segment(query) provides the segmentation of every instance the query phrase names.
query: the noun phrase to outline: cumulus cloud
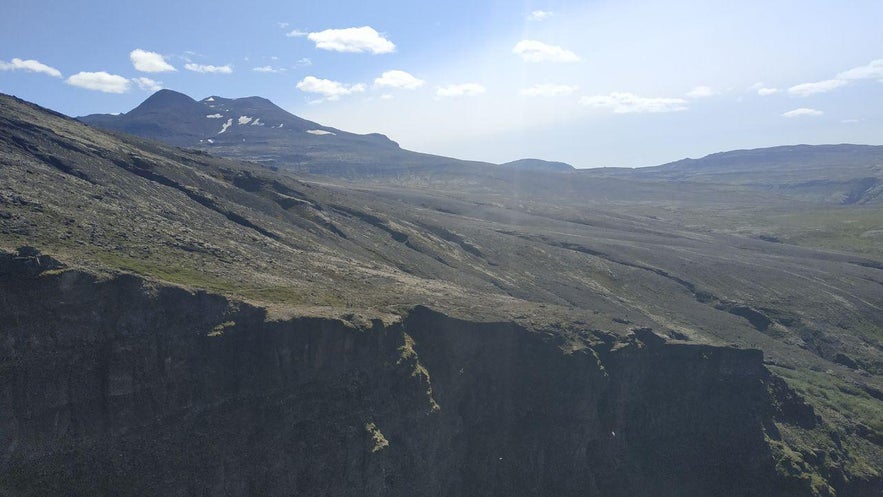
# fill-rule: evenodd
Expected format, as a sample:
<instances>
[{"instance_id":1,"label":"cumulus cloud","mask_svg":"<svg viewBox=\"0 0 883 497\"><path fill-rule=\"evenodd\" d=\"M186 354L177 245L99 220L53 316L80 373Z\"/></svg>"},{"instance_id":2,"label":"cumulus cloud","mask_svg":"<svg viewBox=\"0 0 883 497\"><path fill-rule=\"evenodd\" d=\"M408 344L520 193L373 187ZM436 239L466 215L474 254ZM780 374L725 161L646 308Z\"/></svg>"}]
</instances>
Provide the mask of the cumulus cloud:
<instances>
[{"instance_id":1,"label":"cumulus cloud","mask_svg":"<svg viewBox=\"0 0 883 497\"><path fill-rule=\"evenodd\" d=\"M460 96L472 97L480 95L486 92L486 88L480 84L474 83L466 83L462 84L457 84L449 85L437 88L436 95L438 97L462 97Z\"/></svg>"},{"instance_id":2,"label":"cumulus cloud","mask_svg":"<svg viewBox=\"0 0 883 497\"><path fill-rule=\"evenodd\" d=\"M152 73L176 71L176 68L167 62L161 54L140 49L134 49L130 54L130 60L137 71Z\"/></svg>"},{"instance_id":3,"label":"cumulus cloud","mask_svg":"<svg viewBox=\"0 0 883 497\"><path fill-rule=\"evenodd\" d=\"M320 94L327 100L338 100L341 96L345 96L365 91L365 84L346 85L336 81L317 78L313 76L308 76L296 84L296 88L304 92Z\"/></svg>"},{"instance_id":4,"label":"cumulus cloud","mask_svg":"<svg viewBox=\"0 0 883 497\"><path fill-rule=\"evenodd\" d=\"M823 115L823 112L815 109L809 108L798 108L784 113L783 112L782 116L788 118L792 118L812 116L818 116Z\"/></svg>"},{"instance_id":5,"label":"cumulus cloud","mask_svg":"<svg viewBox=\"0 0 883 497\"><path fill-rule=\"evenodd\" d=\"M780 90L776 88L772 88L762 87L757 89L757 94L761 96L767 96L775 94L780 92Z\"/></svg>"},{"instance_id":6,"label":"cumulus cloud","mask_svg":"<svg viewBox=\"0 0 883 497\"><path fill-rule=\"evenodd\" d=\"M521 40L515 46L512 51L514 54L519 55L525 62L576 62L581 59L573 52L558 46L551 45L535 40Z\"/></svg>"},{"instance_id":7,"label":"cumulus cloud","mask_svg":"<svg viewBox=\"0 0 883 497\"><path fill-rule=\"evenodd\" d=\"M880 79L883 79L883 59L879 59L870 62L869 64L851 69L840 73L836 78L842 80Z\"/></svg>"},{"instance_id":8,"label":"cumulus cloud","mask_svg":"<svg viewBox=\"0 0 883 497\"><path fill-rule=\"evenodd\" d=\"M524 96L535 97L553 97L569 95L578 90L577 86L554 84L537 84L527 88L521 89L520 94Z\"/></svg>"},{"instance_id":9,"label":"cumulus cloud","mask_svg":"<svg viewBox=\"0 0 883 497\"><path fill-rule=\"evenodd\" d=\"M143 77L139 77L137 78L132 78L132 82L133 82L141 89L147 91L155 92L163 89L162 82L155 81L149 78Z\"/></svg>"},{"instance_id":10,"label":"cumulus cloud","mask_svg":"<svg viewBox=\"0 0 883 497\"><path fill-rule=\"evenodd\" d=\"M647 97L643 97L627 92L615 92L608 95L584 96L578 101L581 105L611 110L615 113L621 114L628 113L658 113L682 111L687 110L687 101L679 98Z\"/></svg>"},{"instance_id":11,"label":"cumulus cloud","mask_svg":"<svg viewBox=\"0 0 883 497\"><path fill-rule=\"evenodd\" d=\"M80 72L69 77L66 81L67 84L77 87L109 93L126 93L130 87L130 80L122 76L112 74L102 71L98 72Z\"/></svg>"},{"instance_id":12,"label":"cumulus cloud","mask_svg":"<svg viewBox=\"0 0 883 497\"><path fill-rule=\"evenodd\" d=\"M286 33L287 38L288 37L304 37L308 35L310 33L300 30L296 29Z\"/></svg>"},{"instance_id":13,"label":"cumulus cloud","mask_svg":"<svg viewBox=\"0 0 883 497\"><path fill-rule=\"evenodd\" d=\"M810 83L806 83L793 86L788 89L789 94L797 96L804 97L820 93L825 93L846 85L848 82L842 79L830 79L822 81Z\"/></svg>"},{"instance_id":14,"label":"cumulus cloud","mask_svg":"<svg viewBox=\"0 0 883 497\"><path fill-rule=\"evenodd\" d=\"M328 29L318 32L312 32L307 35L308 39L314 42L317 48L331 51L357 53L369 52L375 54L393 53L396 47L391 41L370 26L364 26L341 29Z\"/></svg>"},{"instance_id":15,"label":"cumulus cloud","mask_svg":"<svg viewBox=\"0 0 883 497\"><path fill-rule=\"evenodd\" d=\"M22 70L26 71L46 74L55 77L61 77L62 75L60 71L36 60L23 60L19 58L14 58L9 62L7 62L0 60L0 70Z\"/></svg>"},{"instance_id":16,"label":"cumulus cloud","mask_svg":"<svg viewBox=\"0 0 883 497\"><path fill-rule=\"evenodd\" d=\"M685 95L689 98L703 98L712 96L718 93L708 86L696 86Z\"/></svg>"},{"instance_id":17,"label":"cumulus cloud","mask_svg":"<svg viewBox=\"0 0 883 497\"><path fill-rule=\"evenodd\" d=\"M232 67L229 65L220 66L210 65L206 65L191 63L185 64L185 69L195 72L202 73L218 73L229 74L233 72Z\"/></svg>"},{"instance_id":18,"label":"cumulus cloud","mask_svg":"<svg viewBox=\"0 0 883 497\"><path fill-rule=\"evenodd\" d=\"M270 65L265 65L267 66L254 67L252 70L256 72L269 73L278 73L286 71L284 68L277 68Z\"/></svg>"},{"instance_id":19,"label":"cumulus cloud","mask_svg":"<svg viewBox=\"0 0 883 497\"><path fill-rule=\"evenodd\" d=\"M295 64L296 67L307 67L312 65L312 60L309 58L304 57L298 60Z\"/></svg>"},{"instance_id":20,"label":"cumulus cloud","mask_svg":"<svg viewBox=\"0 0 883 497\"><path fill-rule=\"evenodd\" d=\"M377 88L394 88L399 89L414 90L423 86L425 81L417 78L407 72L399 70L391 70L385 72L379 77L374 80L374 86Z\"/></svg>"},{"instance_id":21,"label":"cumulus cloud","mask_svg":"<svg viewBox=\"0 0 883 497\"><path fill-rule=\"evenodd\" d=\"M526 20L534 22L539 22L547 19L553 15L553 12L549 11L538 10L534 10L526 16Z\"/></svg>"}]
</instances>

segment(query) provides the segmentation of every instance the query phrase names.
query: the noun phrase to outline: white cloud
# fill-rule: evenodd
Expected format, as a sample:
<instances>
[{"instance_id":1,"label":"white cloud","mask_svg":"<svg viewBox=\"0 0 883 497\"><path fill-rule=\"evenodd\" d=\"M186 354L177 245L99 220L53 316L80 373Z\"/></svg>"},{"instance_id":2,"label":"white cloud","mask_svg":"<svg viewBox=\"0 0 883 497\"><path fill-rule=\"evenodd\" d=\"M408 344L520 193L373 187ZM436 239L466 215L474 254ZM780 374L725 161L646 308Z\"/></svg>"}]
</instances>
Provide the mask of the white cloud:
<instances>
[{"instance_id":1,"label":"white cloud","mask_svg":"<svg viewBox=\"0 0 883 497\"><path fill-rule=\"evenodd\" d=\"M783 113L782 116L788 118L792 118L810 116L818 116L823 115L823 112L815 109L807 108L799 108Z\"/></svg>"},{"instance_id":2,"label":"white cloud","mask_svg":"<svg viewBox=\"0 0 883 497\"><path fill-rule=\"evenodd\" d=\"M790 95L805 97L816 94L829 92L858 80L875 79L883 81L883 59L877 59L863 66L856 67L839 73L835 78L817 82L800 84L791 87L787 90Z\"/></svg>"},{"instance_id":3,"label":"white cloud","mask_svg":"<svg viewBox=\"0 0 883 497\"><path fill-rule=\"evenodd\" d=\"M309 58L300 58L295 64L295 67L307 67L312 65L312 60Z\"/></svg>"},{"instance_id":4,"label":"white cloud","mask_svg":"<svg viewBox=\"0 0 883 497\"><path fill-rule=\"evenodd\" d=\"M761 87L757 89L757 94L761 96L767 96L775 94L780 92L779 88L773 88Z\"/></svg>"},{"instance_id":5,"label":"white cloud","mask_svg":"<svg viewBox=\"0 0 883 497\"><path fill-rule=\"evenodd\" d=\"M42 73L55 77L61 77L62 75L60 71L54 68L44 64L36 60L24 60L17 58L13 58L10 63L0 60L0 70L22 70L31 72Z\"/></svg>"},{"instance_id":6,"label":"white cloud","mask_svg":"<svg viewBox=\"0 0 883 497\"><path fill-rule=\"evenodd\" d=\"M130 60L137 71L152 73L176 71L176 68L167 62L161 54L140 49L134 49L130 54Z\"/></svg>"},{"instance_id":7,"label":"white cloud","mask_svg":"<svg viewBox=\"0 0 883 497\"><path fill-rule=\"evenodd\" d=\"M277 26L281 29L283 29L287 28L290 24L287 22L277 22Z\"/></svg>"},{"instance_id":8,"label":"white cloud","mask_svg":"<svg viewBox=\"0 0 883 497\"><path fill-rule=\"evenodd\" d=\"M346 85L336 81L317 78L313 76L307 76L295 86L300 90L309 93L316 93L322 95L328 100L338 100L341 96L345 96L365 91L365 84ZM317 103L322 101L320 99Z\"/></svg>"},{"instance_id":9,"label":"white cloud","mask_svg":"<svg viewBox=\"0 0 883 497\"><path fill-rule=\"evenodd\" d=\"M284 68L277 68L270 65L265 65L267 66L254 67L252 70L256 72L269 73L278 73L286 71Z\"/></svg>"},{"instance_id":10,"label":"white cloud","mask_svg":"<svg viewBox=\"0 0 883 497\"><path fill-rule=\"evenodd\" d=\"M296 29L286 33L287 38L288 37L304 37L308 35L310 33L300 30Z\"/></svg>"},{"instance_id":11,"label":"white cloud","mask_svg":"<svg viewBox=\"0 0 883 497\"><path fill-rule=\"evenodd\" d=\"M129 90L131 82L127 78L117 75L110 74L101 70L100 72L80 72L69 77L66 81L67 84L87 89L99 91L107 93L125 93Z\"/></svg>"},{"instance_id":12,"label":"white cloud","mask_svg":"<svg viewBox=\"0 0 883 497\"><path fill-rule=\"evenodd\" d=\"M399 70L391 70L385 72L379 77L374 80L374 86L377 88L393 88L410 90L414 90L424 85L425 81L417 78L407 72Z\"/></svg>"},{"instance_id":13,"label":"white cloud","mask_svg":"<svg viewBox=\"0 0 883 497\"><path fill-rule=\"evenodd\" d=\"M870 62L869 64L851 69L843 72L837 75L837 79L846 80L875 79L879 79L883 78L883 59L879 59Z\"/></svg>"},{"instance_id":14,"label":"white cloud","mask_svg":"<svg viewBox=\"0 0 883 497\"><path fill-rule=\"evenodd\" d=\"M707 86L696 86L685 95L689 98L703 98L713 96L717 94L717 92L711 88Z\"/></svg>"},{"instance_id":15,"label":"white cloud","mask_svg":"<svg viewBox=\"0 0 883 497\"><path fill-rule=\"evenodd\" d=\"M552 11L535 10L526 16L526 20L534 22L539 22L547 19L553 15Z\"/></svg>"},{"instance_id":16,"label":"white cloud","mask_svg":"<svg viewBox=\"0 0 883 497\"><path fill-rule=\"evenodd\" d=\"M542 62L546 61L553 62L576 62L581 59L573 52L558 46L549 45L539 41L533 40L520 40L511 51L518 55L526 62Z\"/></svg>"},{"instance_id":17,"label":"white cloud","mask_svg":"<svg viewBox=\"0 0 883 497\"><path fill-rule=\"evenodd\" d=\"M842 79L831 79L812 83L806 83L793 86L788 89L788 93L792 95L803 97L809 96L815 94L828 92L840 87L845 86L848 82Z\"/></svg>"},{"instance_id":18,"label":"white cloud","mask_svg":"<svg viewBox=\"0 0 883 497\"><path fill-rule=\"evenodd\" d=\"M163 88L162 83L145 77L132 78L131 82L132 81L141 89L147 91L155 92L160 90Z\"/></svg>"},{"instance_id":19,"label":"white cloud","mask_svg":"<svg viewBox=\"0 0 883 497\"><path fill-rule=\"evenodd\" d=\"M206 65L191 63L185 64L185 69L195 72L202 73L218 73L229 74L233 72L231 65L218 66L210 65Z\"/></svg>"},{"instance_id":20,"label":"white cloud","mask_svg":"<svg viewBox=\"0 0 883 497\"><path fill-rule=\"evenodd\" d=\"M537 84L525 89L520 90L520 94L524 96L535 97L553 97L569 95L578 90L577 86L554 84Z\"/></svg>"},{"instance_id":21,"label":"white cloud","mask_svg":"<svg viewBox=\"0 0 883 497\"><path fill-rule=\"evenodd\" d=\"M395 97L391 94L384 94L380 96L381 100L390 100L394 98Z\"/></svg>"},{"instance_id":22,"label":"white cloud","mask_svg":"<svg viewBox=\"0 0 883 497\"><path fill-rule=\"evenodd\" d=\"M462 96L471 97L480 95L486 92L486 88L480 84L474 83L466 83L464 84L455 84L437 88L436 95L438 97L460 97Z\"/></svg>"},{"instance_id":23,"label":"white cloud","mask_svg":"<svg viewBox=\"0 0 883 497\"><path fill-rule=\"evenodd\" d=\"M687 101L679 98L647 97L643 97L627 92L615 92L608 95L585 96L580 99L579 104L587 106L608 109L620 114L629 113L661 113L668 112L683 111L687 109Z\"/></svg>"},{"instance_id":24,"label":"white cloud","mask_svg":"<svg viewBox=\"0 0 883 497\"><path fill-rule=\"evenodd\" d=\"M382 54L394 52L396 47L393 43L370 26L339 29L329 29L319 32L312 32L307 35L308 39L314 42L317 48L331 51L357 53L368 52L375 54Z\"/></svg>"}]
</instances>

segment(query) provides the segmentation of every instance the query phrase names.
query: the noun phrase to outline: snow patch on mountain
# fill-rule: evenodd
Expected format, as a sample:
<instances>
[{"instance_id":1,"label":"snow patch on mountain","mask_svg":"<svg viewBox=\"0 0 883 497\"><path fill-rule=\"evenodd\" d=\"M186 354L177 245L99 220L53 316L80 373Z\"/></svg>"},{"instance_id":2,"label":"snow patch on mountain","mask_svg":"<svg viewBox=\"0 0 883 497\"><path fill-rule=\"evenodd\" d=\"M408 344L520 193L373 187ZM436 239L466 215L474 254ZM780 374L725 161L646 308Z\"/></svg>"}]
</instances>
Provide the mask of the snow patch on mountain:
<instances>
[{"instance_id":1,"label":"snow patch on mountain","mask_svg":"<svg viewBox=\"0 0 883 497\"><path fill-rule=\"evenodd\" d=\"M221 131L217 134L221 134L224 133L231 125L232 127L233 120L234 119L230 118L222 125L222 127Z\"/></svg>"},{"instance_id":2,"label":"snow patch on mountain","mask_svg":"<svg viewBox=\"0 0 883 497\"><path fill-rule=\"evenodd\" d=\"M316 129L314 130L306 130L306 134L307 133L315 135L335 135L335 133L324 130L320 130Z\"/></svg>"},{"instance_id":3,"label":"snow patch on mountain","mask_svg":"<svg viewBox=\"0 0 883 497\"><path fill-rule=\"evenodd\" d=\"M207 115L206 114L206 118L213 119L223 118L223 115L218 113L215 114Z\"/></svg>"},{"instance_id":4,"label":"snow patch on mountain","mask_svg":"<svg viewBox=\"0 0 883 497\"><path fill-rule=\"evenodd\" d=\"M238 119L238 124L241 125L246 125L248 124L254 119L248 116L240 116Z\"/></svg>"}]
</instances>

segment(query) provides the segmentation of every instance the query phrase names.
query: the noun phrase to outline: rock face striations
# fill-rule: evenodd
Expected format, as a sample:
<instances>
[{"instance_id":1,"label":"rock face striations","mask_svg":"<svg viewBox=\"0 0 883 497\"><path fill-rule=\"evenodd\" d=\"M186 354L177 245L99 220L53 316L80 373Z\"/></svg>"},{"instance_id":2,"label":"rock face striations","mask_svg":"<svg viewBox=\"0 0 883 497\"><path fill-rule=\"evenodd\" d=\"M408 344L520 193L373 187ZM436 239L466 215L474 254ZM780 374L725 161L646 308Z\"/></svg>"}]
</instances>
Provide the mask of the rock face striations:
<instances>
[{"instance_id":1,"label":"rock face striations","mask_svg":"<svg viewBox=\"0 0 883 497\"><path fill-rule=\"evenodd\" d=\"M780 413L760 351L659 343L646 337L613 342L601 334L569 350L555 336L532 332L511 323L479 323L452 319L422 306L409 311L401 322L357 325L334 319L298 318L273 322L262 309L209 294L164 286L126 275L105 279L72 269L33 270L39 259L6 252L0 256L0 315L4 316L0 379L0 443L5 448L0 464L0 493L7 495L571 495L626 496L779 495L796 484L776 473L774 457L764 437L778 437L773 422Z\"/></svg>"}]
</instances>

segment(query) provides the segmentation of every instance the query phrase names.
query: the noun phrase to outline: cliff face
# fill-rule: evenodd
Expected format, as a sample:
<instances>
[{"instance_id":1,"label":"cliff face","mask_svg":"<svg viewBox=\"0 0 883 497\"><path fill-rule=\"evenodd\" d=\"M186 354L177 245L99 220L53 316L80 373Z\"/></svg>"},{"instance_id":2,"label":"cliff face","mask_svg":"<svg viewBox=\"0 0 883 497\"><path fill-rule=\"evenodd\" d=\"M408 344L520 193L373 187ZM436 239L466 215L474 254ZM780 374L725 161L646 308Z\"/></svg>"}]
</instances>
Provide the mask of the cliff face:
<instances>
[{"instance_id":1,"label":"cliff face","mask_svg":"<svg viewBox=\"0 0 883 497\"><path fill-rule=\"evenodd\" d=\"M449 495L767 495L783 482L776 481L771 454L764 441L764 426L771 426L774 412L766 387L770 380L759 351L684 345L667 345L650 333L626 343L612 341L565 353L555 339L504 324L477 324L452 320L418 307L404 323L417 342L421 360L431 373L434 397L441 406L441 432L452 435L446 445L453 452L448 473L459 475Z\"/></svg>"},{"instance_id":2,"label":"cliff face","mask_svg":"<svg viewBox=\"0 0 883 497\"><path fill-rule=\"evenodd\" d=\"M626 342L597 333L583 344L565 343L556 335L529 331L508 323L476 323L452 319L423 307L414 308L400 324L356 327L333 319L268 320L264 310L213 295L153 284L127 274L103 279L83 272L59 269L50 257L21 253L0 255L0 495L428 495L634 496L779 495L790 483L778 477L766 437L775 435L774 418L782 411L775 382L763 366L760 351L668 344L645 329Z\"/></svg>"}]
</instances>

